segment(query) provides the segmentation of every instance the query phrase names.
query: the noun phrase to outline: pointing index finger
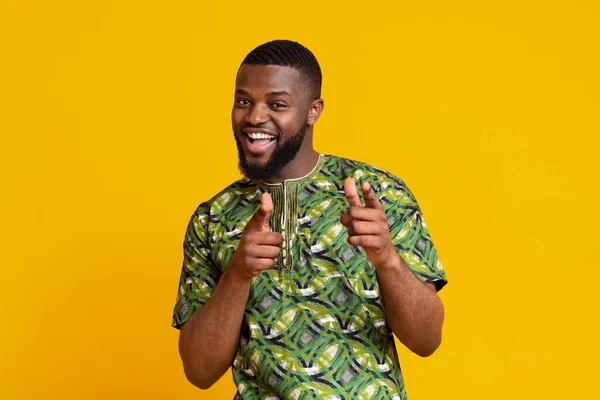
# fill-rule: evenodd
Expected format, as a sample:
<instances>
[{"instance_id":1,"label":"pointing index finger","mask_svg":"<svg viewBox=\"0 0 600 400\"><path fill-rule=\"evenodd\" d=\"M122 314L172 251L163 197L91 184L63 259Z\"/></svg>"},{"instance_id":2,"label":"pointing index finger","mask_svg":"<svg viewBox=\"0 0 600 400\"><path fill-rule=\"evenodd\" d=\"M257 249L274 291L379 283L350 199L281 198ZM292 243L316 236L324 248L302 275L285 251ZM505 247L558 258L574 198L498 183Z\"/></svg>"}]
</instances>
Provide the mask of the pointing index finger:
<instances>
[{"instance_id":1,"label":"pointing index finger","mask_svg":"<svg viewBox=\"0 0 600 400\"><path fill-rule=\"evenodd\" d=\"M269 231L269 220L273 211L273 204L272 199L269 193L267 192L262 194L261 201L261 205L252 217L248 223L247 227L250 228L265 231Z\"/></svg>"},{"instance_id":2,"label":"pointing index finger","mask_svg":"<svg viewBox=\"0 0 600 400\"><path fill-rule=\"evenodd\" d=\"M361 186L362 193L365 200L366 206L370 208L379 209L383 210L384 208L379 200L377 195L371 186L368 182L364 182Z\"/></svg>"}]
</instances>

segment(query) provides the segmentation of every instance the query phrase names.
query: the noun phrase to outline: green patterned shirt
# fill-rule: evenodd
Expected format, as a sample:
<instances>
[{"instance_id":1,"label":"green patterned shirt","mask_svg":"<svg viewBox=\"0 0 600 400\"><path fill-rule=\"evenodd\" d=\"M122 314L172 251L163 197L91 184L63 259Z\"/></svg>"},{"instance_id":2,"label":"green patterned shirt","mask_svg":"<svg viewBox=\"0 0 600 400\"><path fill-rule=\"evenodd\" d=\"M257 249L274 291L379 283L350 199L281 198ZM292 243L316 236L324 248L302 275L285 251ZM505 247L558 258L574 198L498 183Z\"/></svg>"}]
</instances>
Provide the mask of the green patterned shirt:
<instances>
[{"instance_id":1,"label":"green patterned shirt","mask_svg":"<svg viewBox=\"0 0 600 400\"><path fill-rule=\"evenodd\" d=\"M245 225L260 206L261 194L266 190L273 198L274 210L270 221L272 230L282 232L284 240L276 269L263 272L253 279L243 321L239 346L232 368L238 399L407 399L392 332L387 323L376 271L361 248L348 245L347 230L340 222L340 216L349 207L343 191L344 178L350 177L361 183L367 180L378 195L386 211L392 239L401 257L416 276L423 282L433 282L438 290L446 284L446 277L416 201L404 182L389 173L364 163L322 154L314 170L305 177L274 185L244 178L232 184L208 201L201 204L190 219L184 242L184 259L172 324L178 329L206 303L239 243Z\"/></svg>"}]
</instances>

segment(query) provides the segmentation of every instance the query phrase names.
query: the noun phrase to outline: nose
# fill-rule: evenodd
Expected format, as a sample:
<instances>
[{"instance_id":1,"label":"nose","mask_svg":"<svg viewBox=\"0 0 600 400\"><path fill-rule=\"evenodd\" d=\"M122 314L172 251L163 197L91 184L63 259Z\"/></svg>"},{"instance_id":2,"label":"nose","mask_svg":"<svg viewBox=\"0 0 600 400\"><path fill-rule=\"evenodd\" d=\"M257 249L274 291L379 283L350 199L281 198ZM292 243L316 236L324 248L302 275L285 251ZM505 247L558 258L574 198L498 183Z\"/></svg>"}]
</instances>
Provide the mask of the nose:
<instances>
[{"instance_id":1,"label":"nose","mask_svg":"<svg viewBox=\"0 0 600 400\"><path fill-rule=\"evenodd\" d=\"M250 109L245 118L245 122L254 125L259 125L268 122L269 118L268 112L266 111L264 107L259 104L254 104Z\"/></svg>"}]
</instances>

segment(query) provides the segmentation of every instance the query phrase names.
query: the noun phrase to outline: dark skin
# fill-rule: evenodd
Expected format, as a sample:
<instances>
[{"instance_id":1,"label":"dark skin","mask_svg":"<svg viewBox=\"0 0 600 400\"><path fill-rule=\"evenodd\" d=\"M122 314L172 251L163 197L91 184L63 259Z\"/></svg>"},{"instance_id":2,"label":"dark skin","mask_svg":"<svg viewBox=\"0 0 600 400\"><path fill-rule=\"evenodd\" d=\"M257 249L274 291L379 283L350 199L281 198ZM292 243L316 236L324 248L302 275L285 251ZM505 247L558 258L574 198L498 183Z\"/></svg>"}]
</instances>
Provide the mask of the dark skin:
<instances>
[{"instance_id":1,"label":"dark skin","mask_svg":"<svg viewBox=\"0 0 600 400\"><path fill-rule=\"evenodd\" d=\"M274 258L278 256L283 240L280 232L270 232L269 219L273 210L272 198L265 192L261 199L261 206L246 226L238 246L209 300L182 328L180 333L179 348L186 376L191 383L202 389L210 388L232 365L239 342L241 327L253 277L275 266ZM313 148L313 128L323 109L323 100L313 98L305 80L297 70L289 67L252 65L242 65L237 75L234 105L232 112L232 125L235 135L244 140L244 152L249 161L262 164L267 162L276 144L288 140L306 123L307 127L304 140L295 158L277 173L264 180L270 183L280 183L287 179L299 178L309 173L317 163L319 155ZM369 260L377 269L382 294L385 300L387 321L399 340L415 353L424 356L432 354L441 342L441 330L443 319L443 307L432 284L422 284L406 266L392 245L385 212L374 191L366 183L361 187L366 203L361 204L355 182L348 178L344 187L350 208L341 216L341 221L348 229L350 244L364 249ZM248 135L257 133L276 137L273 141L250 143Z\"/></svg>"},{"instance_id":2,"label":"dark skin","mask_svg":"<svg viewBox=\"0 0 600 400\"><path fill-rule=\"evenodd\" d=\"M317 162L319 155L313 148L313 127L322 113L324 103L322 99L313 99L307 86L308 84L296 69L288 67L255 65L242 65L237 75L234 105L232 112L232 125L235 135L243 139L247 139L247 132L265 132L276 135L276 139L269 148L259 153L250 153L247 148L245 153L249 161L265 164L271 155L274 145L283 143L301 129L304 123L308 125L305 138L300 149L295 158L276 174L264 180L269 183L280 183L287 179L291 179L301 177L309 173Z\"/></svg>"}]
</instances>

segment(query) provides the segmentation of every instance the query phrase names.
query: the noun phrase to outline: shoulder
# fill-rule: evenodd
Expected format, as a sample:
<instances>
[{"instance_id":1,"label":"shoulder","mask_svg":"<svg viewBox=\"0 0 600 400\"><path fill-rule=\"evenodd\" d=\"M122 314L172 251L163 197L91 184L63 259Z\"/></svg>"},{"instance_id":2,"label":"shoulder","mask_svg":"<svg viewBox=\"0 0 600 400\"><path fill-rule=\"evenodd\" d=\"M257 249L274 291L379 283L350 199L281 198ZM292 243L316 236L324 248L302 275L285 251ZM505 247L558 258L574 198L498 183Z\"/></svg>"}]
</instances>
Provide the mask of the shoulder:
<instances>
[{"instance_id":1,"label":"shoulder","mask_svg":"<svg viewBox=\"0 0 600 400\"><path fill-rule=\"evenodd\" d=\"M372 185L376 192L382 195L386 193L392 197L405 196L413 197L404 181L396 175L383 169L368 163L356 160L326 154L325 169L329 174L337 176L342 181L348 177L352 178L359 184L365 181Z\"/></svg>"},{"instance_id":2,"label":"shoulder","mask_svg":"<svg viewBox=\"0 0 600 400\"><path fill-rule=\"evenodd\" d=\"M218 218L221 215L233 210L242 203L250 202L258 194L256 183L244 177L228 185L209 199L201 203L196 209L192 218L208 223L210 219Z\"/></svg>"}]
</instances>

